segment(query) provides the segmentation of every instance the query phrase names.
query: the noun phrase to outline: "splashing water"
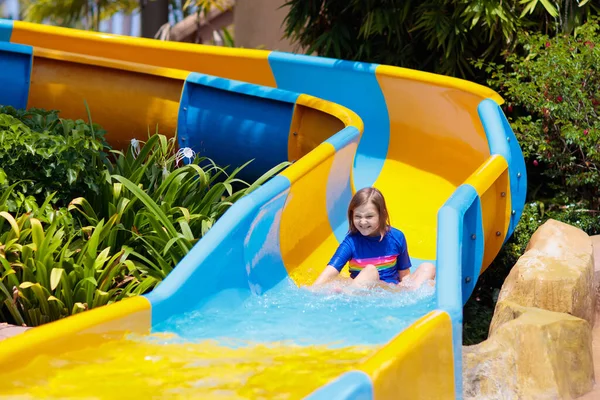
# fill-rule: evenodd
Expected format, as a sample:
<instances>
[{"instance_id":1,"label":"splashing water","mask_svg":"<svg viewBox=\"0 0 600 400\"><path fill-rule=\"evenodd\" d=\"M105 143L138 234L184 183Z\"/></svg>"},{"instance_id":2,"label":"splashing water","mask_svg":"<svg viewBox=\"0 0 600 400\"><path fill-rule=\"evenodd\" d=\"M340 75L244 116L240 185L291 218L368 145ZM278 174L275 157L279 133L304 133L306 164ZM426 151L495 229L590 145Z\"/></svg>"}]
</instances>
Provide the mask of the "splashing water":
<instances>
[{"instance_id":1,"label":"splashing water","mask_svg":"<svg viewBox=\"0 0 600 400\"><path fill-rule=\"evenodd\" d=\"M348 294L334 294L326 289L318 293L297 287L289 281L285 281L261 296L250 296L237 307L231 309L221 306L227 300L213 301L215 305L207 306L195 311L175 316L156 326L155 331L172 332L187 340L210 339L218 339L231 345L233 341L266 342L288 341L297 344L320 344L333 346L368 345L383 344L388 341L419 317L432 310L435 306L434 289L428 285L411 292L391 292L381 289L364 290L354 295Z\"/></svg>"},{"instance_id":2,"label":"splashing water","mask_svg":"<svg viewBox=\"0 0 600 400\"><path fill-rule=\"evenodd\" d=\"M174 317L155 327L159 332L145 336L132 335L122 340L115 340L90 348L78 350L52 357L40 355L25 368L9 372L0 390L0 398L72 398L107 399L130 398L133 393L137 398L202 399L282 399L301 398L345 372L354 368L416 319L434 308L433 288L428 287L407 293L393 293L382 290L372 290L356 295L317 293L295 287L292 283L285 282L261 296L250 295L239 304L229 306L218 299L205 304L197 310Z\"/></svg>"}]
</instances>

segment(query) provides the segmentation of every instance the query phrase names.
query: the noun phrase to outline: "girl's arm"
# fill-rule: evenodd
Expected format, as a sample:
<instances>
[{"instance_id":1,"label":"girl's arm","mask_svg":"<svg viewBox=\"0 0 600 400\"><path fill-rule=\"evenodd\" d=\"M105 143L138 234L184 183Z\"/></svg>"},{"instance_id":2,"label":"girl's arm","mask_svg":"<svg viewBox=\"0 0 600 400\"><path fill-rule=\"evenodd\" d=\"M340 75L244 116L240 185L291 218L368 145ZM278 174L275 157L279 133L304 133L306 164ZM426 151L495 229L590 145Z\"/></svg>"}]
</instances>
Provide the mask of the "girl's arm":
<instances>
[{"instance_id":1,"label":"girl's arm","mask_svg":"<svg viewBox=\"0 0 600 400\"><path fill-rule=\"evenodd\" d=\"M399 276L401 282L405 277L406 277L410 275L410 269L404 269L406 270L400 270L399 272Z\"/></svg>"},{"instance_id":2,"label":"girl's arm","mask_svg":"<svg viewBox=\"0 0 600 400\"><path fill-rule=\"evenodd\" d=\"M337 269L330 265L327 265L326 267L314 283L313 286L318 285L320 285L326 283L336 277L339 273Z\"/></svg>"},{"instance_id":3,"label":"girl's arm","mask_svg":"<svg viewBox=\"0 0 600 400\"><path fill-rule=\"evenodd\" d=\"M313 286L324 284L333 279L337 276L344 265L351 259L352 253L352 247L347 236L338 247L335 253L329 263L313 284Z\"/></svg>"}]
</instances>

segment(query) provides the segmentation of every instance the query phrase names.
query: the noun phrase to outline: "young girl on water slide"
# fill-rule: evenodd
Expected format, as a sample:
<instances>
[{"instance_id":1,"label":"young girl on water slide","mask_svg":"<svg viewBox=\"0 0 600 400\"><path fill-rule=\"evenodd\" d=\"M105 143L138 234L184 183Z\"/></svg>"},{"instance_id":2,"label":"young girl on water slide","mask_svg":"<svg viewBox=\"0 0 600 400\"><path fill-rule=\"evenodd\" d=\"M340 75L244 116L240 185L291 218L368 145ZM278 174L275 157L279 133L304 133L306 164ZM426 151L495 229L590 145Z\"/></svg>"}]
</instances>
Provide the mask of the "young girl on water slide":
<instances>
[{"instance_id":1,"label":"young girl on water slide","mask_svg":"<svg viewBox=\"0 0 600 400\"><path fill-rule=\"evenodd\" d=\"M352 198L348 208L349 231L324 270L317 279L313 285L319 286L336 279L344 266L349 262L349 267L352 287L370 288L378 286L386 289L419 288L424 282L434 280L436 275L435 266L430 262L421 263L411 275L410 269L411 265L405 236L401 231L391 226L385 200L381 192L377 188L367 187L358 191Z\"/></svg>"}]
</instances>

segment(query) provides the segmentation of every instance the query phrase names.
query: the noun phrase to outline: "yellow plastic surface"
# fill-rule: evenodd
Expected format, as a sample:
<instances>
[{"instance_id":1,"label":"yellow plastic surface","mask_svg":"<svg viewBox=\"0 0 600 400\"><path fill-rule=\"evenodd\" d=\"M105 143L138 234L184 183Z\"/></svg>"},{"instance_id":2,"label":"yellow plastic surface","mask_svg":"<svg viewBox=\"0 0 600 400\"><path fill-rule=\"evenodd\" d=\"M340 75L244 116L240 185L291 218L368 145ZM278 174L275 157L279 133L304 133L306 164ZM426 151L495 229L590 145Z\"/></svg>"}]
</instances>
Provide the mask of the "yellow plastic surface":
<instances>
[{"instance_id":1,"label":"yellow plastic surface","mask_svg":"<svg viewBox=\"0 0 600 400\"><path fill-rule=\"evenodd\" d=\"M281 174L288 178L292 183L280 224L280 247L283 260L289 275L298 285L304 285L312 283L323 269L331 255L331 249L337 247L337 241L329 225L327 214L325 199L327 188L327 178L335 157L335 150L331 144L324 143L298 161L294 170L287 169ZM307 218L306 210L310 211L310 218Z\"/></svg>"},{"instance_id":2,"label":"yellow plastic surface","mask_svg":"<svg viewBox=\"0 0 600 400\"><path fill-rule=\"evenodd\" d=\"M87 120L86 101L90 108L92 121L99 123L108 133L105 138L115 148L124 148L132 139L147 140L149 132L154 133L158 127L159 131L169 137L176 133L179 103L184 81L189 72L185 71L154 67L40 48L35 47L28 106L49 109L59 109L62 118Z\"/></svg>"},{"instance_id":3,"label":"yellow plastic surface","mask_svg":"<svg viewBox=\"0 0 600 400\"><path fill-rule=\"evenodd\" d=\"M452 323L448 314L440 311L433 311L418 320L414 323L356 369L366 372L371 377L373 384L374 400L431 400L454 399L454 373L452 345Z\"/></svg>"},{"instance_id":4,"label":"yellow plastic surface","mask_svg":"<svg viewBox=\"0 0 600 400\"><path fill-rule=\"evenodd\" d=\"M404 232L410 247L410 256L430 261L436 259L437 211L457 188L490 156L487 140L477 113L477 106L487 96L501 103L502 99L493 91L471 83L452 78L394 67L377 66L376 74L387 105L390 118L390 141L388 153L381 173L374 185L384 191L393 224ZM398 184L398 177L402 177L402 184Z\"/></svg>"},{"instance_id":5,"label":"yellow plastic surface","mask_svg":"<svg viewBox=\"0 0 600 400\"><path fill-rule=\"evenodd\" d=\"M331 257L331 252L338 244L330 226L326 203L327 191L334 179L346 179L358 144L351 144L337 152L331 143L321 143L347 126L353 126L362 134L363 122L355 113L334 103L327 102L312 96L301 94L298 98L292 122L289 147L289 156L292 161L298 159L293 168L287 169L281 174L289 179L291 186L280 224L280 246L282 258L290 276L298 285L306 285L312 283L320 273Z\"/></svg>"},{"instance_id":6,"label":"yellow plastic surface","mask_svg":"<svg viewBox=\"0 0 600 400\"><path fill-rule=\"evenodd\" d=\"M133 333L142 334L149 333L151 324L150 303L145 297L133 297L110 305L101 307L84 312L72 318L67 318L43 325L27 331L20 335L7 339L1 343L0 364L3 368L3 374L8 372L8 368L15 370L33 360L40 354L52 356L76 349L91 348L94 352L96 347L107 340L121 337L127 333ZM3 376L0 390L8 380Z\"/></svg>"},{"instance_id":7,"label":"yellow plastic surface","mask_svg":"<svg viewBox=\"0 0 600 400\"><path fill-rule=\"evenodd\" d=\"M481 200L483 225L486 245L485 248L481 273L486 269L498 253L504 242L510 221L510 186L508 174L508 165L506 160L501 155L493 155L464 182L473 186L479 195Z\"/></svg>"},{"instance_id":8,"label":"yellow plastic surface","mask_svg":"<svg viewBox=\"0 0 600 400\"><path fill-rule=\"evenodd\" d=\"M363 122L355 113L348 109L327 101L301 93L297 100L290 129L290 134L288 142L288 159L294 161L299 159L314 149L320 144L336 133L342 130L345 126L353 126L362 131L363 127Z\"/></svg>"},{"instance_id":9,"label":"yellow plastic surface","mask_svg":"<svg viewBox=\"0 0 600 400\"><path fill-rule=\"evenodd\" d=\"M234 399L285 399L296 400L302 398L367 358L375 349L371 347L353 347L333 349L325 346L291 346L287 344L251 345L235 348L219 345L212 341L176 343L167 335L153 335L147 336L131 335L126 339L109 341L80 350L67 351L56 358L45 354L33 360L26 370L5 369L0 387L0 398L24 398L47 399L94 399L98 400L131 399Z\"/></svg>"},{"instance_id":10,"label":"yellow plastic surface","mask_svg":"<svg viewBox=\"0 0 600 400\"><path fill-rule=\"evenodd\" d=\"M51 49L143 64L180 69L270 86L276 86L267 58L270 51L201 46L193 44L131 37L77 30L18 21L14 21L11 42Z\"/></svg>"}]
</instances>

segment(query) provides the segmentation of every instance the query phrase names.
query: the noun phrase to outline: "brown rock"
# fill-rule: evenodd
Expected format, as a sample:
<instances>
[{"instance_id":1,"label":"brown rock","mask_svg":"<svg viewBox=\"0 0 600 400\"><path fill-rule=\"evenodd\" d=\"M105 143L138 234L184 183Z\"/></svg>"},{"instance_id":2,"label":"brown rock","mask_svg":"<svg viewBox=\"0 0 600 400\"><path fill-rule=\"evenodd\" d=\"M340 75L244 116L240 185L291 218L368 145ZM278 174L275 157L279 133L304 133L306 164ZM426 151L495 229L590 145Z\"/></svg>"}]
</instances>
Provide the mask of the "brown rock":
<instances>
[{"instance_id":1,"label":"brown rock","mask_svg":"<svg viewBox=\"0 0 600 400\"><path fill-rule=\"evenodd\" d=\"M486 341L474 346L465 347L463 353L464 397L470 399L572 399L582 395L592 389L594 379L591 332L590 325L587 321L567 314L553 312L537 308L523 307L507 301L502 301L497 308L498 319L502 321Z\"/></svg>"},{"instance_id":2,"label":"brown rock","mask_svg":"<svg viewBox=\"0 0 600 400\"><path fill-rule=\"evenodd\" d=\"M550 219L534 233L525 252L512 269L505 281L499 295L498 301L507 300L523 306L536 307L552 311L567 313L585 319L593 326L595 311L593 250L591 240L587 234L579 229L567 224ZM501 323L495 314L490 329L490 335Z\"/></svg>"},{"instance_id":3,"label":"brown rock","mask_svg":"<svg viewBox=\"0 0 600 400\"><path fill-rule=\"evenodd\" d=\"M525 251L526 252L532 249L536 249L546 254L560 256L566 252L570 252L592 254L592 243L590 237L582 230L576 227L553 219L550 219L541 226L535 232L530 239Z\"/></svg>"}]
</instances>

